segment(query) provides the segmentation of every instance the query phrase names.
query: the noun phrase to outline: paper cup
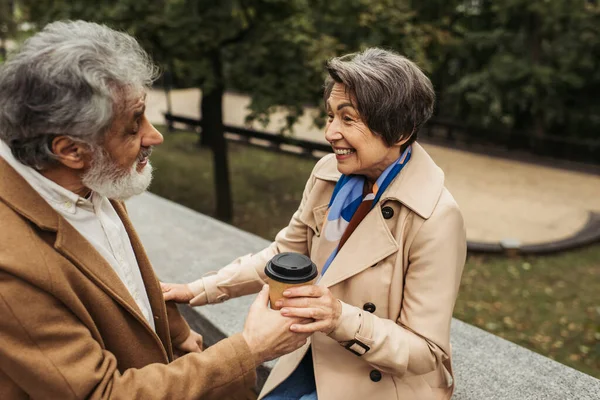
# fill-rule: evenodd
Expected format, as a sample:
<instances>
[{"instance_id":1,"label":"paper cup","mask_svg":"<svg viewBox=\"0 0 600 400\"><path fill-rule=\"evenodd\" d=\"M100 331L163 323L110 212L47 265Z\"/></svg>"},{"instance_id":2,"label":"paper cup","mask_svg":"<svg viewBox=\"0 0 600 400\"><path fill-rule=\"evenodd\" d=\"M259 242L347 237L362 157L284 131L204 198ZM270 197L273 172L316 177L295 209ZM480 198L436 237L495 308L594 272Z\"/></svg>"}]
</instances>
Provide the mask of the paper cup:
<instances>
[{"instance_id":1,"label":"paper cup","mask_svg":"<svg viewBox=\"0 0 600 400\"><path fill-rule=\"evenodd\" d=\"M283 292L287 289L291 287L309 285L313 284L315 281L315 279L308 281L304 283L299 283L293 284L281 282L271 279L270 278L268 282L269 286L269 290L270 308L278 310L282 307L276 307L275 304L279 299L283 298Z\"/></svg>"},{"instance_id":2,"label":"paper cup","mask_svg":"<svg viewBox=\"0 0 600 400\"><path fill-rule=\"evenodd\" d=\"M309 285L314 283L318 274L315 264L307 256L297 253L288 252L275 255L265 266L265 273L269 279L269 291L270 305L272 309L280 309L274 306L276 302L283 297L282 293L287 289L291 287Z\"/></svg>"}]
</instances>

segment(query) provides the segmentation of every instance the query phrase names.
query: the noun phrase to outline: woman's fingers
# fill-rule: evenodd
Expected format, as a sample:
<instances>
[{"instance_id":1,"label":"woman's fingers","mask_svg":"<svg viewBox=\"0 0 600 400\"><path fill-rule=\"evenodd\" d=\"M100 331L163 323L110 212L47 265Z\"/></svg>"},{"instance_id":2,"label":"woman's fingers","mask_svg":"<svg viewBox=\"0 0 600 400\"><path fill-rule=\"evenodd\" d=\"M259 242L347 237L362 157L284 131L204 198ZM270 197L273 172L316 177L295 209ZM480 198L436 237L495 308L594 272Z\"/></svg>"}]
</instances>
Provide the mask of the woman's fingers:
<instances>
[{"instance_id":1,"label":"woman's fingers","mask_svg":"<svg viewBox=\"0 0 600 400\"><path fill-rule=\"evenodd\" d=\"M299 297L297 298L293 298L281 299L276 302L276 306L282 308L286 308L290 307L295 308L305 308L314 307L320 304L319 299L312 298L308 297Z\"/></svg>"},{"instance_id":2,"label":"woman's fingers","mask_svg":"<svg viewBox=\"0 0 600 400\"><path fill-rule=\"evenodd\" d=\"M304 333L325 332L331 330L330 323L329 325L329 320L320 320L313 323L305 324L294 324L290 326L290 331L297 333Z\"/></svg>"},{"instance_id":3,"label":"woman's fingers","mask_svg":"<svg viewBox=\"0 0 600 400\"><path fill-rule=\"evenodd\" d=\"M283 296L287 298L302 297L320 297L324 295L327 289L321 286L311 285L303 285L305 286L292 287L287 289L283 292Z\"/></svg>"},{"instance_id":4,"label":"woman's fingers","mask_svg":"<svg viewBox=\"0 0 600 400\"><path fill-rule=\"evenodd\" d=\"M280 310L282 315L288 317L293 317L310 319L317 320L326 318L325 312L321 309L317 308L301 308L287 307Z\"/></svg>"},{"instance_id":5,"label":"woman's fingers","mask_svg":"<svg viewBox=\"0 0 600 400\"><path fill-rule=\"evenodd\" d=\"M160 284L163 295L165 301L174 301L180 303L186 303L193 299L194 295L189 289L188 285L184 284L159 283Z\"/></svg>"}]
</instances>

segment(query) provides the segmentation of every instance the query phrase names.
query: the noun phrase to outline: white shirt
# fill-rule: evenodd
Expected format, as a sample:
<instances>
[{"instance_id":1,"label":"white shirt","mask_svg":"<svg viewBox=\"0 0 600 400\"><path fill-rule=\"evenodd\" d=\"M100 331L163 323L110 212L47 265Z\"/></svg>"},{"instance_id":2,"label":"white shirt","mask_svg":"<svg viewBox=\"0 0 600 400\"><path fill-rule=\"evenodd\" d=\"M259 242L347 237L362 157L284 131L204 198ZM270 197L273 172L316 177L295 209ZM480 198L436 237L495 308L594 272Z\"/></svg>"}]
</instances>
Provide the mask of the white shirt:
<instances>
[{"instance_id":1,"label":"white shirt","mask_svg":"<svg viewBox=\"0 0 600 400\"><path fill-rule=\"evenodd\" d=\"M69 223L96 249L114 270L130 293L150 326L155 330L155 326L150 304L148 297L131 243L121 220L107 198L93 191L89 200L81 197L45 177L34 169L19 162L13 155L7 144L0 140L0 155L40 194L43 199Z\"/></svg>"}]
</instances>

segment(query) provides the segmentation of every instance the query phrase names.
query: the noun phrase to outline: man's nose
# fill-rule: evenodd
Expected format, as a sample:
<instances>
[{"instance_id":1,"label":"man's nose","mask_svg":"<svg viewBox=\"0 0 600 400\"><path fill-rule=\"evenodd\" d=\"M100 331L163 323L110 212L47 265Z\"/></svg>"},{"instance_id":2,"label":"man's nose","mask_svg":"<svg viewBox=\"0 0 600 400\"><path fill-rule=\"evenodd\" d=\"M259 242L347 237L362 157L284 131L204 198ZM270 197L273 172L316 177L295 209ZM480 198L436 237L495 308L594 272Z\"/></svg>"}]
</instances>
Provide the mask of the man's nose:
<instances>
[{"instance_id":1,"label":"man's nose","mask_svg":"<svg viewBox=\"0 0 600 400\"><path fill-rule=\"evenodd\" d=\"M142 146L147 147L156 146L162 144L164 140L163 135L149 122L147 122L146 127L142 141Z\"/></svg>"}]
</instances>

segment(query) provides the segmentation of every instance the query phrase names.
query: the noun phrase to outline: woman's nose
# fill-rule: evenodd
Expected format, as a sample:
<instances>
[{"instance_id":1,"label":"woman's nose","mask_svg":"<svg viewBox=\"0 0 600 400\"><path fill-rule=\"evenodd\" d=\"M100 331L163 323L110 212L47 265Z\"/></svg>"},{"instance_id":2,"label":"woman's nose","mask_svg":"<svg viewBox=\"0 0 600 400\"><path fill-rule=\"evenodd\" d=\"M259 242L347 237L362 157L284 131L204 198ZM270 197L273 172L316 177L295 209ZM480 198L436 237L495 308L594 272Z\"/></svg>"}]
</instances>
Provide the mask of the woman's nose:
<instances>
[{"instance_id":1,"label":"woman's nose","mask_svg":"<svg viewBox=\"0 0 600 400\"><path fill-rule=\"evenodd\" d=\"M325 130L325 138L329 143L333 142L342 138L342 134L339 130L339 125L336 120L335 118L334 120L326 125Z\"/></svg>"}]
</instances>

